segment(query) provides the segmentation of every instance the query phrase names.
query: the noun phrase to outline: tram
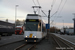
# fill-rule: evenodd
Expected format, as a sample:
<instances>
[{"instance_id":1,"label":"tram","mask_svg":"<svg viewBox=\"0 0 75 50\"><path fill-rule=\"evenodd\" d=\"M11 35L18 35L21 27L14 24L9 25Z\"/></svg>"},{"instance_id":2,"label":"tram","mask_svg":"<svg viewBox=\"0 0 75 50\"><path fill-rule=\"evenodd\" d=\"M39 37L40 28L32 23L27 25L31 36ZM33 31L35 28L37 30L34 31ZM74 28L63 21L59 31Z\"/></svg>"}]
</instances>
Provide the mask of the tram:
<instances>
[{"instance_id":1,"label":"tram","mask_svg":"<svg viewBox=\"0 0 75 50\"><path fill-rule=\"evenodd\" d=\"M39 42L42 38L46 37L47 33L46 32L45 24L42 20L40 15L36 14L28 14L25 22L25 27L24 36L25 42Z\"/></svg>"}]
</instances>

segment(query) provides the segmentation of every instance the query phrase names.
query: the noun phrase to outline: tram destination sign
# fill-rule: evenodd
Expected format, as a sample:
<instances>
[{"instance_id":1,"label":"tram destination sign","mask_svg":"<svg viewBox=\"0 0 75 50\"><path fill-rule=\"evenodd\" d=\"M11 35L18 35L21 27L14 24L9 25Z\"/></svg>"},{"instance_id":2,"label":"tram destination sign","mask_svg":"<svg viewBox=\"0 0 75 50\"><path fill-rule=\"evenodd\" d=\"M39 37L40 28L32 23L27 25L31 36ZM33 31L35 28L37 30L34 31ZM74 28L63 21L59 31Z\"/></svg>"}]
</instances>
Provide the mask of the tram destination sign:
<instances>
[{"instance_id":1,"label":"tram destination sign","mask_svg":"<svg viewBox=\"0 0 75 50\"><path fill-rule=\"evenodd\" d=\"M37 19L27 19L26 22L39 22L39 20Z\"/></svg>"}]
</instances>

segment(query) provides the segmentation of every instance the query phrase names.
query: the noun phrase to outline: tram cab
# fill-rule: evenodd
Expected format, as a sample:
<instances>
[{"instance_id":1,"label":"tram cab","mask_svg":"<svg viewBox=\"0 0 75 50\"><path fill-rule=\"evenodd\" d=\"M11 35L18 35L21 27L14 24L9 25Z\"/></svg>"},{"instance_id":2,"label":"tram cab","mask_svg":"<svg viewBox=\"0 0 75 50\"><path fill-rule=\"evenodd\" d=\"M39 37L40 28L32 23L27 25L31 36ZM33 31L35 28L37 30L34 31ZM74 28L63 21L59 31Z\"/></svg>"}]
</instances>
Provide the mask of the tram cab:
<instances>
[{"instance_id":1,"label":"tram cab","mask_svg":"<svg viewBox=\"0 0 75 50\"><path fill-rule=\"evenodd\" d=\"M28 14L26 20L25 28L24 35L25 42L38 42L44 37L47 35L45 27L45 25L41 19L41 16L37 14Z\"/></svg>"}]
</instances>

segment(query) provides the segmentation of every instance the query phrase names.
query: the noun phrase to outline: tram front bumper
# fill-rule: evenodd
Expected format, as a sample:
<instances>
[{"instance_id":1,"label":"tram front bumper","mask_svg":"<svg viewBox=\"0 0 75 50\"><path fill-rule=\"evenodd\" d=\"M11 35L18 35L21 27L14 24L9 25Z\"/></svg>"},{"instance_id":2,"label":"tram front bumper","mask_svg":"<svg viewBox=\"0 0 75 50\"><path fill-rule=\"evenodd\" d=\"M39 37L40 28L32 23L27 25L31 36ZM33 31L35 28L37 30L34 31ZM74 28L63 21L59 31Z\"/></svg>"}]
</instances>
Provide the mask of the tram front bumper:
<instances>
[{"instance_id":1,"label":"tram front bumper","mask_svg":"<svg viewBox=\"0 0 75 50\"><path fill-rule=\"evenodd\" d=\"M37 38L25 38L25 42L38 42L40 40Z\"/></svg>"}]
</instances>

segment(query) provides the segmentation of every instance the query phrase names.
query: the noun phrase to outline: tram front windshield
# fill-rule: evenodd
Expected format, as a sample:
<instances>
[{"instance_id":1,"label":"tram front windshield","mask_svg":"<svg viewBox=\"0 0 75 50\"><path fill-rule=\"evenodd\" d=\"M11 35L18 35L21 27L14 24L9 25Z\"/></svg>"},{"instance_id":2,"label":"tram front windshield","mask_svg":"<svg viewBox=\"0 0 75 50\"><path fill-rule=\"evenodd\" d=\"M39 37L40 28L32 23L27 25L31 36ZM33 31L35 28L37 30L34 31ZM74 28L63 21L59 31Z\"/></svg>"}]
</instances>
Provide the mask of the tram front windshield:
<instances>
[{"instance_id":1,"label":"tram front windshield","mask_svg":"<svg viewBox=\"0 0 75 50\"><path fill-rule=\"evenodd\" d=\"M38 22L26 22L26 29L24 30L29 31L37 31L38 29Z\"/></svg>"}]
</instances>

